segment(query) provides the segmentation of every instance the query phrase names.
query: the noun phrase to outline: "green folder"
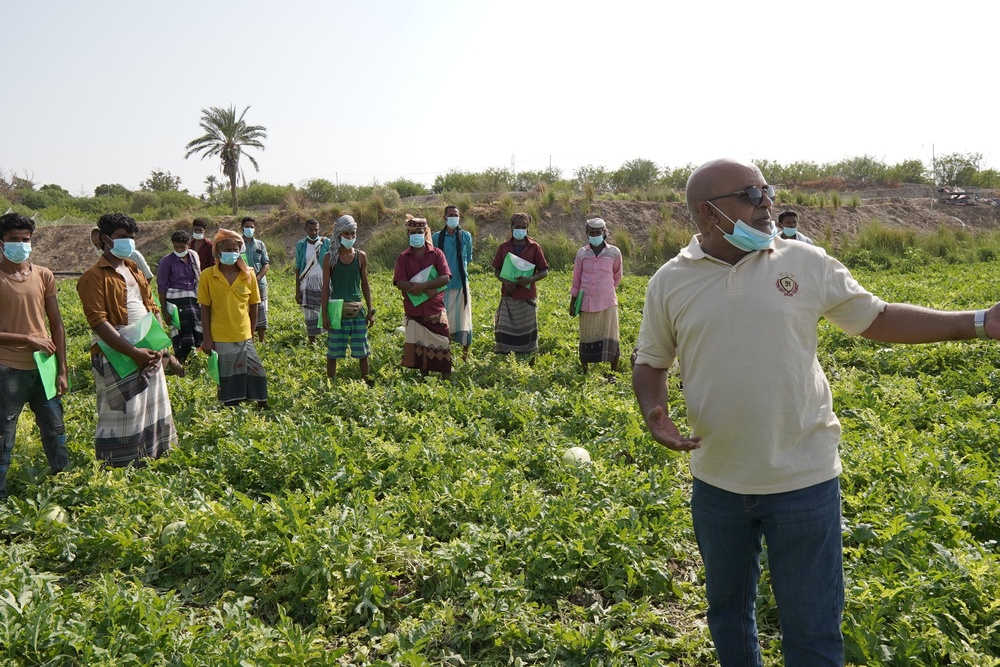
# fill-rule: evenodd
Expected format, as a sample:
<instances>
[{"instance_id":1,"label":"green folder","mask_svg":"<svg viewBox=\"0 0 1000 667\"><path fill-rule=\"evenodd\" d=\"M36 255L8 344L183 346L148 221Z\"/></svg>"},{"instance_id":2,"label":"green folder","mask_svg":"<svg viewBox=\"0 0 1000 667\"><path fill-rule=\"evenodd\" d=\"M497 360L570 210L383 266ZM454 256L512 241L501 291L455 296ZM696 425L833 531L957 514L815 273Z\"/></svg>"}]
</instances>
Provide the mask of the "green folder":
<instances>
[{"instance_id":1,"label":"green folder","mask_svg":"<svg viewBox=\"0 0 1000 667\"><path fill-rule=\"evenodd\" d=\"M576 297L572 301L570 307L570 316L575 317L579 315L581 311L583 298L584 294L584 290L581 289Z\"/></svg>"},{"instance_id":2,"label":"green folder","mask_svg":"<svg viewBox=\"0 0 1000 667\"><path fill-rule=\"evenodd\" d=\"M58 373L58 361L55 354L34 351L33 356L41 377L47 400L50 400L55 397L57 392L56 385L56 381Z\"/></svg>"},{"instance_id":3,"label":"green folder","mask_svg":"<svg viewBox=\"0 0 1000 667\"><path fill-rule=\"evenodd\" d=\"M166 334L158 321L151 312L147 312L145 316L136 323L125 327L119 331L120 335L136 347L158 351L165 349L170 346L170 339ZM113 349L102 340L98 340L98 345L105 355L118 375L123 378L135 371L138 367L130 357Z\"/></svg>"},{"instance_id":4,"label":"green folder","mask_svg":"<svg viewBox=\"0 0 1000 667\"><path fill-rule=\"evenodd\" d=\"M344 300L342 299L333 299L328 302L328 312L331 325L331 329L338 330L341 328L342 312Z\"/></svg>"},{"instance_id":5,"label":"green folder","mask_svg":"<svg viewBox=\"0 0 1000 667\"><path fill-rule=\"evenodd\" d=\"M500 273L500 277L509 281L515 281L520 277L529 277L533 275L536 267L533 263L527 261L517 256L512 253L508 253L505 258Z\"/></svg>"},{"instance_id":6,"label":"green folder","mask_svg":"<svg viewBox=\"0 0 1000 667\"><path fill-rule=\"evenodd\" d=\"M409 282L414 283L425 283L437 278L439 274L434 266L429 266L411 278ZM408 292L406 294L413 306L418 306L430 298L425 292L418 295L414 295Z\"/></svg>"},{"instance_id":7,"label":"green folder","mask_svg":"<svg viewBox=\"0 0 1000 667\"><path fill-rule=\"evenodd\" d=\"M217 386L220 384L218 353L214 350L212 350L207 361L207 369L209 376Z\"/></svg>"},{"instance_id":8,"label":"green folder","mask_svg":"<svg viewBox=\"0 0 1000 667\"><path fill-rule=\"evenodd\" d=\"M172 327L178 330L180 329L179 308L175 305L168 302L166 305L165 309L169 317L169 321Z\"/></svg>"}]
</instances>

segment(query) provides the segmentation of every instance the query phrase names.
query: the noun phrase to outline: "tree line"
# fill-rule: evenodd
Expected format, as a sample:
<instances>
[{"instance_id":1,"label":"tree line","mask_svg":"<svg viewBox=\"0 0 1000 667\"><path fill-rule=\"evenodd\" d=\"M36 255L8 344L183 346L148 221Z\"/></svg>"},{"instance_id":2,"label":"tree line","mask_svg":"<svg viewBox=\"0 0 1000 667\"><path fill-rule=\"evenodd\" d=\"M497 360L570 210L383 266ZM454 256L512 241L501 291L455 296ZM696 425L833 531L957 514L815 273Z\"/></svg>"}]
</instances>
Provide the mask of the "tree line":
<instances>
[{"instance_id":1,"label":"tree line","mask_svg":"<svg viewBox=\"0 0 1000 667\"><path fill-rule=\"evenodd\" d=\"M683 189L696 164L673 167L642 158L627 161L616 169L592 165L577 168L567 176L557 166L535 171L492 168L479 172L452 170L436 176L431 186L405 178L368 185L353 185L316 177L298 184L279 185L253 180L247 182L240 162L245 158L259 172L258 162L248 149L265 150L266 127L246 123L247 106L239 115L234 106L203 109L200 127L204 133L186 145L186 157L218 158L221 176L209 175L203 180L204 193L193 197L178 177L157 167L134 190L118 183L98 185L92 196L74 196L59 184L36 184L31 174L0 169L0 212L10 209L27 214L41 213L46 221L66 217L95 218L114 211L128 212L138 220L173 219L191 212L206 215L236 214L239 207L275 206L297 208L363 200L376 194L389 201L423 194L476 193L499 196L503 193L549 189L582 193L590 198L596 192L633 192L661 188ZM785 163L764 159L754 160L771 182L787 188L817 188L832 189L865 186L892 187L903 183L986 188L1000 188L1000 170L984 168L982 153L953 153L935 157L929 165L917 159L890 164L868 155L823 163L804 161Z\"/></svg>"}]
</instances>

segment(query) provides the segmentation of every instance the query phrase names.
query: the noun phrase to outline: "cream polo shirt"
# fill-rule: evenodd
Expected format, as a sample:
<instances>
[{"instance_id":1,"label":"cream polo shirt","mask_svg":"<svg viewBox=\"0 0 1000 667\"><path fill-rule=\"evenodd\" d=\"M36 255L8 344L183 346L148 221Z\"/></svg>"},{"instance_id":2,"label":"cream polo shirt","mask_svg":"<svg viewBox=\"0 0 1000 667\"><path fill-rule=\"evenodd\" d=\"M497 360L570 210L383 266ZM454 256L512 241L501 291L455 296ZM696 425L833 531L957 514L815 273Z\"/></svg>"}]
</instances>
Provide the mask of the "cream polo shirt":
<instances>
[{"instance_id":1,"label":"cream polo shirt","mask_svg":"<svg viewBox=\"0 0 1000 667\"><path fill-rule=\"evenodd\" d=\"M666 370L678 358L691 433L702 437L702 447L691 452L692 476L712 485L739 494L769 494L797 490L835 478L841 471L838 449L841 427L833 411L831 389L817 358L817 323L823 317L853 336L867 329L888 304L863 289L840 262L828 256L822 248L777 238L768 250L752 252L733 266L704 254L697 235L685 249L659 269L649 282L637 346L636 363Z\"/></svg>"}]
</instances>

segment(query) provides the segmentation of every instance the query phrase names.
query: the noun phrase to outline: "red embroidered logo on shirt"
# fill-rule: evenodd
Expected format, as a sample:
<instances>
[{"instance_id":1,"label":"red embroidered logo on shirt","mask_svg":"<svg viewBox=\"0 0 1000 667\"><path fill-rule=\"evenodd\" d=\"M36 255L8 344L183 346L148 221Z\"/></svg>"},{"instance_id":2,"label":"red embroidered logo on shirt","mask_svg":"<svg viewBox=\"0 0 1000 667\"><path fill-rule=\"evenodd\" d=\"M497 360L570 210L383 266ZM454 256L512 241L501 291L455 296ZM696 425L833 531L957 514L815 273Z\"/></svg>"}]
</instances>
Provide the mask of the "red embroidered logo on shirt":
<instances>
[{"instance_id":1,"label":"red embroidered logo on shirt","mask_svg":"<svg viewBox=\"0 0 1000 667\"><path fill-rule=\"evenodd\" d=\"M785 296L789 296L790 297L797 293L799 287L793 276L789 274L781 274L776 282L776 286L781 293Z\"/></svg>"}]
</instances>

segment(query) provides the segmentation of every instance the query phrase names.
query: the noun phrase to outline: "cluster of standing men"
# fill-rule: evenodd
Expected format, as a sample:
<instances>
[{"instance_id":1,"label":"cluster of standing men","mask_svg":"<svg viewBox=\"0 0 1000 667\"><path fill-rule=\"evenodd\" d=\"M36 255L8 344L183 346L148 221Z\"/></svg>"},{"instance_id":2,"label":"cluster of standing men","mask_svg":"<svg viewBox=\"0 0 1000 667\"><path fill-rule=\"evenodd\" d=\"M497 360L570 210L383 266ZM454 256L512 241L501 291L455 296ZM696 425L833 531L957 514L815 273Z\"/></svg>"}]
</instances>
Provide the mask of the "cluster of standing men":
<instances>
[{"instance_id":1,"label":"cluster of standing men","mask_svg":"<svg viewBox=\"0 0 1000 667\"><path fill-rule=\"evenodd\" d=\"M135 246L138 225L129 215L117 213L102 216L90 237L98 260L78 280L77 291L92 332L90 349L98 416L95 440L96 458L111 466L141 465L146 459L159 457L177 443L165 375L185 375L185 363L196 348L209 355L216 372L219 402L228 406L250 401L267 409L267 377L255 345L265 341L267 326L267 274L270 264L266 244L255 238L256 220L243 217L240 233L220 228L212 241L206 238L208 222L201 218L171 235L172 251L160 260L155 276ZM6 496L6 476L12 455L17 421L25 403L33 409L52 472L59 472L68 464L61 398L67 387L65 339L52 272L29 261L34 221L10 212L2 217L3 258L0 262L0 285L6 308L0 310L0 403L5 418L0 453L0 498ZM473 254L473 235L461 228L458 208L446 206L443 228L433 235L425 219L408 216L406 227L409 244L397 259L392 282L400 290L405 312L403 366L449 378L452 369L451 344L457 342L467 360L472 339L472 301L467 270ZM362 378L370 381L368 330L375 320L365 253L356 247L357 223L347 214L336 221L332 238L320 237L318 220L306 221L306 235L295 247L296 301L302 306L309 342L327 330L327 376L336 376L337 362L349 354L358 361ZM527 235L531 217L520 212L511 218L511 238L500 245L492 264L502 292L495 318L495 352L532 355L538 347L536 283L547 275L548 265L540 245ZM607 242L604 220L587 221L590 244L581 250L575 263L572 296L581 300L581 363L608 361L615 370L619 357L616 290L622 274L621 253ZM52 356L57 370L54 391L45 391L34 353ZM164 344L150 345L158 330Z\"/></svg>"}]
</instances>

